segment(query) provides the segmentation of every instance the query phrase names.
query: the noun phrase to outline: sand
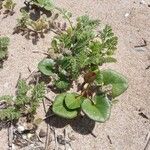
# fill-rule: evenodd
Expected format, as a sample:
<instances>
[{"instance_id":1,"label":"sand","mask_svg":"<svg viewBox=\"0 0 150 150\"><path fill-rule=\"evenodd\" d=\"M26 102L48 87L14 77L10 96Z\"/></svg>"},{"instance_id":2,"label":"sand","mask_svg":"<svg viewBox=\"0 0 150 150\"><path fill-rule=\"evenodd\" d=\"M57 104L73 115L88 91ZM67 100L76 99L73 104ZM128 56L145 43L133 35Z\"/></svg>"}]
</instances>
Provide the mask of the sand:
<instances>
[{"instance_id":1,"label":"sand","mask_svg":"<svg viewBox=\"0 0 150 150\"><path fill-rule=\"evenodd\" d=\"M104 124L96 123L95 125L92 121L86 120L78 121L81 123L76 122L72 125L67 125L66 127L67 131L72 133L76 139L71 143L73 150L143 150L146 143L146 137L150 130L150 120L146 119L139 115L139 110L150 118L150 69L146 69L150 64L150 7L148 7L150 1L148 0L141 4L141 0L74 0L55 0L56 5L72 12L75 20L76 16L87 14L92 17L100 19L102 23L111 25L115 33L119 39L118 50L116 54L116 57L118 61L116 64L106 65L105 67L114 69L123 74L128 78L129 84L129 88L122 96L118 97L119 101L112 109L112 113L110 119ZM37 69L37 64L45 55L32 53L36 50L46 52L49 46L52 35L51 33L45 36L47 37L40 40L37 45L33 45L32 41L26 39L22 36L18 34L13 35L12 32L17 23L16 19L20 16L19 8L23 6L23 2L19 0L15 0L17 4L15 8L15 14L4 19L2 19L3 15L0 15L0 35L6 36L10 37L9 55L8 59L4 64L4 68L0 72L0 95L7 94L15 94L15 86L20 72L23 78L29 76L28 65L32 71ZM3 128L0 132L0 150L7 150L7 130ZM143 39L147 41L147 47L135 48L134 46L140 45L143 43ZM87 133L86 126L90 131L94 126L93 132L96 136L96 138ZM57 132L58 134L62 132L62 128L57 128ZM43 110L39 110L40 114Z\"/></svg>"}]
</instances>

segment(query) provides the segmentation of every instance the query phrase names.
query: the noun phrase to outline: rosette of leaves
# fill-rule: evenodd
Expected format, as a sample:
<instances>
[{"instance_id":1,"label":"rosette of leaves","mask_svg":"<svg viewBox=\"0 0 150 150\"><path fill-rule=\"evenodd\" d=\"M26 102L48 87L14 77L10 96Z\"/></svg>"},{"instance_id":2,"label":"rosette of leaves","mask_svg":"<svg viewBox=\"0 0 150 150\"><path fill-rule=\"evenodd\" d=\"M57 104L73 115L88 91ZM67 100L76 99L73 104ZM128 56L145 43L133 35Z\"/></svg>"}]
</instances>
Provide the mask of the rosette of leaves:
<instances>
[{"instance_id":1,"label":"rosette of leaves","mask_svg":"<svg viewBox=\"0 0 150 150\"><path fill-rule=\"evenodd\" d=\"M90 72L84 75L84 80L83 87L80 94L76 93L68 93L68 92L57 95L54 101L52 109L55 114L61 117L71 119L75 118L81 111L91 119L98 122L104 122L109 119L110 113L111 113L112 101L114 99L118 96L125 92L128 87L127 79L119 73L115 71L109 69L107 70L103 70L100 72ZM103 87L108 87L106 86L111 85L111 89L107 90L103 90ZM88 85L85 88L84 85Z\"/></svg>"},{"instance_id":2,"label":"rosette of leaves","mask_svg":"<svg viewBox=\"0 0 150 150\"><path fill-rule=\"evenodd\" d=\"M9 41L10 41L8 37L0 37L0 69L2 67L3 63L3 61L7 58L8 54L8 49Z\"/></svg>"}]
</instances>

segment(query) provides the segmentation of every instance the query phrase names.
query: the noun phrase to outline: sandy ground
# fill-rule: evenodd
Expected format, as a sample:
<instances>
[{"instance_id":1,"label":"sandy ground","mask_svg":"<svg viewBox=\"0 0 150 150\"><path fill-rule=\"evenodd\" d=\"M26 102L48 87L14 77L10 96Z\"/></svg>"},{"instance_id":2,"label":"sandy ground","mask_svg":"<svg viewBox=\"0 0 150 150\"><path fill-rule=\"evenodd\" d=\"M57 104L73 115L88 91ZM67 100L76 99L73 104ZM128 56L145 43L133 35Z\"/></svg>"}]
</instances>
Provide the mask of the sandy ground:
<instances>
[{"instance_id":1,"label":"sandy ground","mask_svg":"<svg viewBox=\"0 0 150 150\"><path fill-rule=\"evenodd\" d=\"M103 24L110 24L116 34L119 38L118 50L116 54L118 61L116 64L107 65L107 67L115 69L126 76L129 81L129 89L122 96L118 97L120 101L113 107L110 119L104 124L94 123L87 120L82 120L79 124L76 122L72 125L67 125L66 127L67 131L72 133L77 139L71 143L73 150L143 150L146 143L146 137L150 130L150 120L144 118L139 115L139 109L150 118L150 69L146 69L150 64L150 7L148 7L149 0L145 0L145 4L139 2L142 0L75 0L55 0L56 5L72 12L74 16L74 18L80 15L87 14L92 17L100 19ZM9 36L11 41L9 48L9 58L4 64L4 68L0 72L0 95L5 94L14 94L15 90L15 86L20 72L23 78L29 76L28 65L33 70L35 70L38 63L44 56L40 54L36 54L31 51L37 50L42 51L46 51L50 44L50 41L52 34L48 34L45 39L40 40L37 45L33 45L31 41L26 40L22 35L12 35L13 29L16 25L17 21L16 20L20 14L19 10L22 5L23 7L23 2L19 0L15 0L17 4L14 15L8 18L2 19L3 15L0 15L0 35ZM7 150L7 129L0 130L0 150ZM90 134L84 132L86 127L90 130L94 127L93 132L97 137L95 138ZM134 46L140 45L143 43L143 39L147 41L147 47L135 48ZM58 128L57 133L61 132L61 128ZM43 112L39 109L39 113ZM111 143L108 137L110 137Z\"/></svg>"}]
</instances>

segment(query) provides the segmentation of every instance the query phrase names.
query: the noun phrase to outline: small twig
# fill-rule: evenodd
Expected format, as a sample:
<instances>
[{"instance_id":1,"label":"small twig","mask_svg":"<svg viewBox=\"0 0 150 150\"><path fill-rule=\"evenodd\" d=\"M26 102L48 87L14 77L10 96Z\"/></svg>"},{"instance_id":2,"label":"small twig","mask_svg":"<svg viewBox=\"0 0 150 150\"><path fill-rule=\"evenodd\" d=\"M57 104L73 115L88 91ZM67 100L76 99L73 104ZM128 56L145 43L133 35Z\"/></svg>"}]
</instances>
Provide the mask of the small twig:
<instances>
[{"instance_id":1,"label":"small twig","mask_svg":"<svg viewBox=\"0 0 150 150\"><path fill-rule=\"evenodd\" d=\"M150 65L146 67L146 70L150 68Z\"/></svg>"},{"instance_id":2,"label":"small twig","mask_svg":"<svg viewBox=\"0 0 150 150\"><path fill-rule=\"evenodd\" d=\"M51 127L51 131L52 130L54 134L55 146L55 150L58 150L58 145L56 132L54 127Z\"/></svg>"},{"instance_id":3,"label":"small twig","mask_svg":"<svg viewBox=\"0 0 150 150\"><path fill-rule=\"evenodd\" d=\"M50 119L49 118L51 117L55 115L56 114L52 114L47 116L42 120Z\"/></svg>"},{"instance_id":4,"label":"small twig","mask_svg":"<svg viewBox=\"0 0 150 150\"><path fill-rule=\"evenodd\" d=\"M19 75L15 88L19 87L18 86L19 81L21 78L21 73L19 73Z\"/></svg>"},{"instance_id":5,"label":"small twig","mask_svg":"<svg viewBox=\"0 0 150 150\"><path fill-rule=\"evenodd\" d=\"M148 146L150 142L150 131L147 136L147 140L146 144L144 148L144 150L148 150Z\"/></svg>"},{"instance_id":6,"label":"small twig","mask_svg":"<svg viewBox=\"0 0 150 150\"><path fill-rule=\"evenodd\" d=\"M29 66L27 68L30 73L32 72Z\"/></svg>"},{"instance_id":7,"label":"small twig","mask_svg":"<svg viewBox=\"0 0 150 150\"><path fill-rule=\"evenodd\" d=\"M49 133L49 125L47 123L47 127L46 134L47 132L46 136L45 145L45 150L47 150L48 145Z\"/></svg>"},{"instance_id":8,"label":"small twig","mask_svg":"<svg viewBox=\"0 0 150 150\"><path fill-rule=\"evenodd\" d=\"M47 123L47 129L46 134L47 132L46 136L45 145L45 150L47 150L49 142L49 125ZM46 107L44 99L42 101L45 114L47 113ZM47 118L42 119L45 120ZM47 117L48 119L48 116Z\"/></svg>"},{"instance_id":9,"label":"small twig","mask_svg":"<svg viewBox=\"0 0 150 150\"><path fill-rule=\"evenodd\" d=\"M25 80L27 80L37 71L34 71L36 70L32 71L29 75Z\"/></svg>"},{"instance_id":10,"label":"small twig","mask_svg":"<svg viewBox=\"0 0 150 150\"><path fill-rule=\"evenodd\" d=\"M109 135L107 135L107 137L109 141L110 144L112 144L112 143L111 139Z\"/></svg>"},{"instance_id":11,"label":"small twig","mask_svg":"<svg viewBox=\"0 0 150 150\"><path fill-rule=\"evenodd\" d=\"M31 51L34 53L38 53L43 54L49 56L49 54L45 52L35 51Z\"/></svg>"},{"instance_id":12,"label":"small twig","mask_svg":"<svg viewBox=\"0 0 150 150\"><path fill-rule=\"evenodd\" d=\"M11 150L12 150L13 136L13 130L14 128L12 123L11 121L10 126L8 130L8 145L10 149Z\"/></svg>"},{"instance_id":13,"label":"small twig","mask_svg":"<svg viewBox=\"0 0 150 150\"><path fill-rule=\"evenodd\" d=\"M63 134L64 132L64 140L65 144L64 147L65 145L65 150L67 150L66 141L66 130L65 128Z\"/></svg>"},{"instance_id":14,"label":"small twig","mask_svg":"<svg viewBox=\"0 0 150 150\"><path fill-rule=\"evenodd\" d=\"M36 137L37 136L38 139L42 144L43 142L37 133Z\"/></svg>"},{"instance_id":15,"label":"small twig","mask_svg":"<svg viewBox=\"0 0 150 150\"><path fill-rule=\"evenodd\" d=\"M54 102L49 98L46 96L45 95L45 99L51 102L52 103Z\"/></svg>"}]
</instances>

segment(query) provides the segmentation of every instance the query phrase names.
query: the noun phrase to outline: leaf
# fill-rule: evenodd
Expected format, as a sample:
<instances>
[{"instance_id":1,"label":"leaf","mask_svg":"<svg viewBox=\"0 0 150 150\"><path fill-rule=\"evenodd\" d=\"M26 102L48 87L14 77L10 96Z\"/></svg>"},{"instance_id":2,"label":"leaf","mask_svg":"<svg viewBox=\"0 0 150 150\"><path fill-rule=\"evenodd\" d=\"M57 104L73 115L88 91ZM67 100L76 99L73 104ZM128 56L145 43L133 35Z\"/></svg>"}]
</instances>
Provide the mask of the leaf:
<instances>
[{"instance_id":1,"label":"leaf","mask_svg":"<svg viewBox=\"0 0 150 150\"><path fill-rule=\"evenodd\" d=\"M64 94L61 94L57 96L56 97L52 107L53 112L57 115L61 117L71 119L76 117L78 113L77 110L71 110L67 108L64 102L66 95L66 93L62 93Z\"/></svg>"},{"instance_id":2,"label":"leaf","mask_svg":"<svg viewBox=\"0 0 150 150\"><path fill-rule=\"evenodd\" d=\"M112 97L114 98L120 95L127 90L128 86L128 82L126 78L124 76L117 72L110 69L102 71L103 77L104 86L105 85L111 84L112 86Z\"/></svg>"},{"instance_id":3,"label":"leaf","mask_svg":"<svg viewBox=\"0 0 150 150\"><path fill-rule=\"evenodd\" d=\"M38 5L36 6L42 7L49 11L53 9L54 8L53 1L54 0L33 0L33 4Z\"/></svg>"},{"instance_id":4,"label":"leaf","mask_svg":"<svg viewBox=\"0 0 150 150\"><path fill-rule=\"evenodd\" d=\"M53 72L53 68L55 64L55 62L51 59L45 58L47 59L43 59L38 65L38 69L45 75L49 76L53 74L52 70Z\"/></svg>"},{"instance_id":5,"label":"leaf","mask_svg":"<svg viewBox=\"0 0 150 150\"><path fill-rule=\"evenodd\" d=\"M101 85L103 82L103 76L99 70L97 71L96 72L96 79L95 80L96 84Z\"/></svg>"},{"instance_id":6,"label":"leaf","mask_svg":"<svg viewBox=\"0 0 150 150\"><path fill-rule=\"evenodd\" d=\"M76 93L68 93L65 98L65 102L66 106L70 109L75 109L80 108L82 103L84 99L85 98L81 96Z\"/></svg>"},{"instance_id":7,"label":"leaf","mask_svg":"<svg viewBox=\"0 0 150 150\"><path fill-rule=\"evenodd\" d=\"M66 81L63 80L59 80L55 82L55 86L59 89L64 91L64 90L68 89L70 84Z\"/></svg>"},{"instance_id":8,"label":"leaf","mask_svg":"<svg viewBox=\"0 0 150 150\"><path fill-rule=\"evenodd\" d=\"M110 100L106 97L102 95L96 95L94 98L94 100L95 104L94 104L88 99L84 100L81 106L82 106L83 112L91 119L98 122L104 122L108 119L109 119L110 114L111 110L111 105Z\"/></svg>"}]
</instances>

